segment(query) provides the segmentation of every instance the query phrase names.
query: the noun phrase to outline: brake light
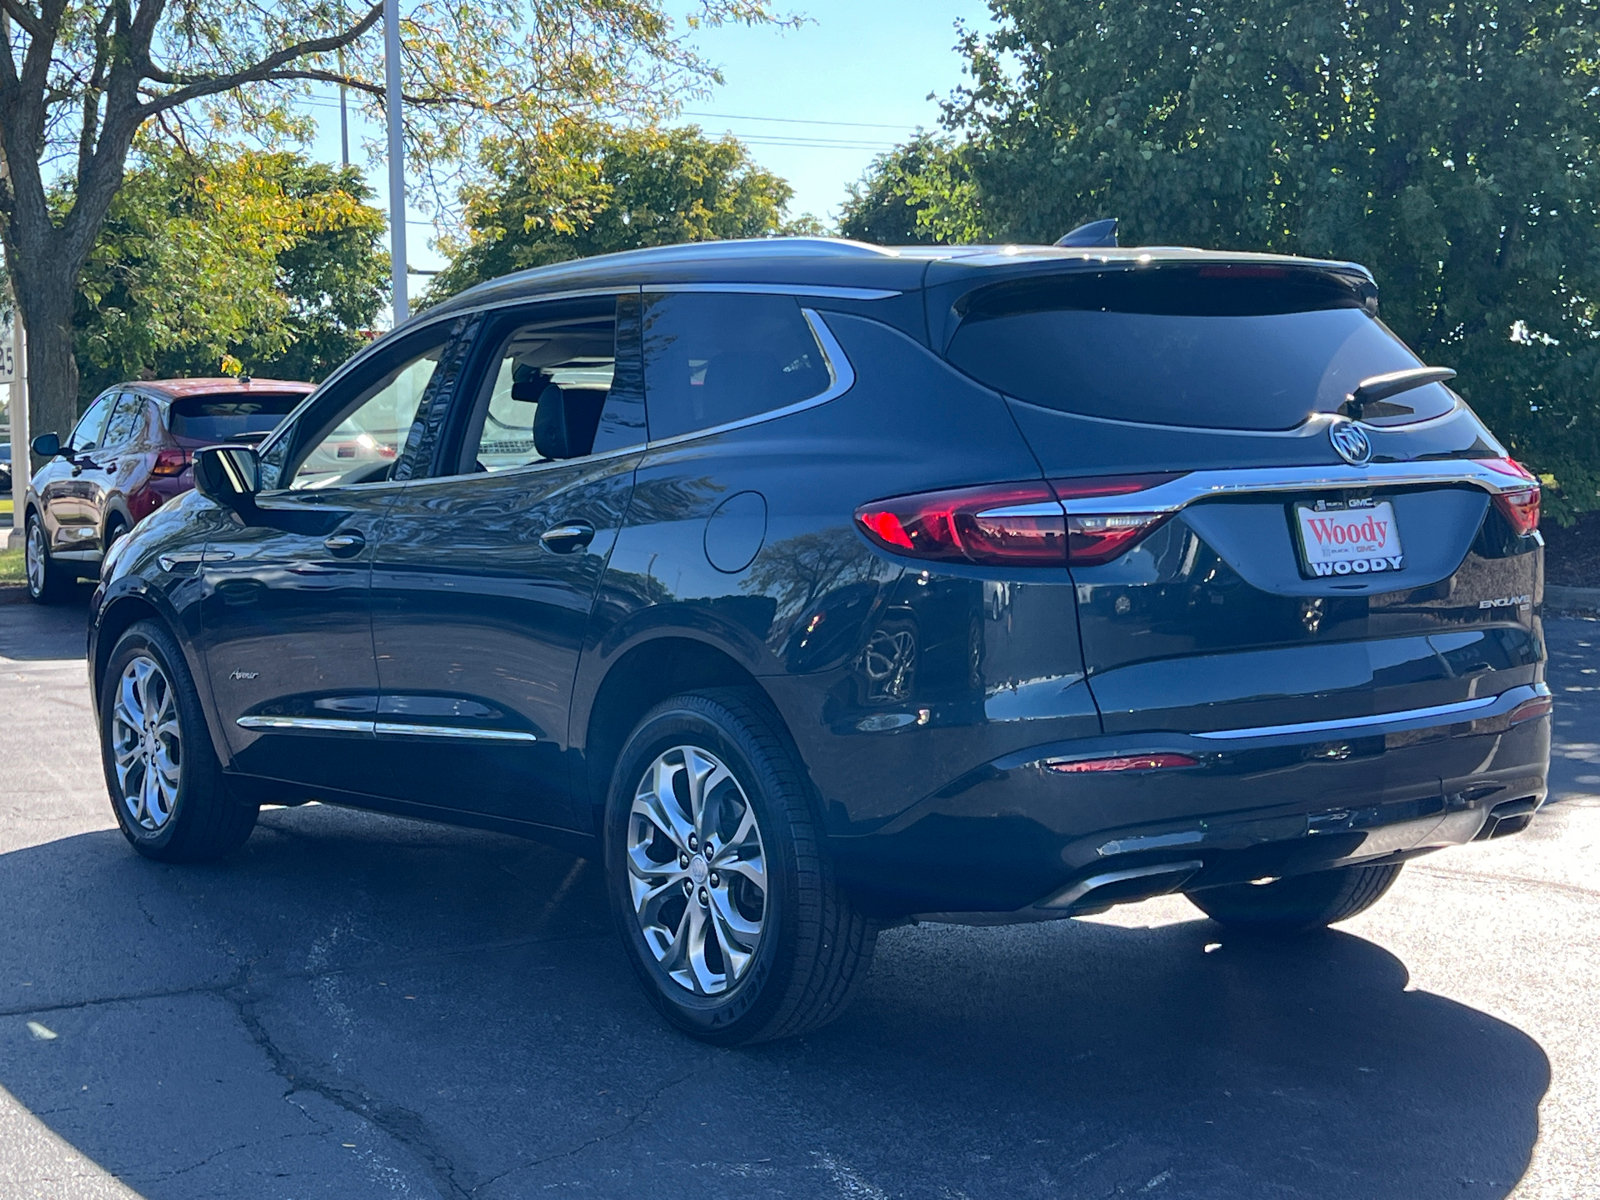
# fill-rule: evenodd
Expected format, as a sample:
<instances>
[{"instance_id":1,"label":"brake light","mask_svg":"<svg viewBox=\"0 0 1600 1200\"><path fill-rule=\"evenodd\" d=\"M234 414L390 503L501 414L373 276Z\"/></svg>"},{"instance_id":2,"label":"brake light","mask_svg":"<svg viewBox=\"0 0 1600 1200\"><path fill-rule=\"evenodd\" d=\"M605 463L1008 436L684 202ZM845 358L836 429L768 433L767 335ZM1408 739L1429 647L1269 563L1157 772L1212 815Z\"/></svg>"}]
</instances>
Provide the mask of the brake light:
<instances>
[{"instance_id":1,"label":"brake light","mask_svg":"<svg viewBox=\"0 0 1600 1200\"><path fill-rule=\"evenodd\" d=\"M1520 704L1510 712L1508 719L1511 726L1545 716L1553 710L1553 698L1549 696L1537 696Z\"/></svg>"},{"instance_id":2,"label":"brake light","mask_svg":"<svg viewBox=\"0 0 1600 1200\"><path fill-rule=\"evenodd\" d=\"M1178 753L1151 753L1082 760L1046 760L1044 764L1050 770L1061 773L1115 772L1133 770L1147 770L1190 767L1199 765L1199 760L1187 755Z\"/></svg>"},{"instance_id":3,"label":"brake light","mask_svg":"<svg viewBox=\"0 0 1600 1200\"><path fill-rule=\"evenodd\" d=\"M1166 521L1171 512L1116 512L1111 498L1141 492L1180 477L1182 473L1169 472L1126 476L1077 478L1051 481L1055 492L1067 512L1069 562L1074 565L1098 565L1114 560Z\"/></svg>"},{"instance_id":4,"label":"brake light","mask_svg":"<svg viewBox=\"0 0 1600 1200\"><path fill-rule=\"evenodd\" d=\"M151 474L155 476L177 476L190 464L190 456L185 450L174 448L165 448L158 451L155 461L151 469Z\"/></svg>"},{"instance_id":5,"label":"brake light","mask_svg":"<svg viewBox=\"0 0 1600 1200\"><path fill-rule=\"evenodd\" d=\"M1493 497L1493 502L1516 535L1523 537L1529 536L1537 531L1540 519L1541 491L1537 485L1530 488L1500 493Z\"/></svg>"},{"instance_id":6,"label":"brake light","mask_svg":"<svg viewBox=\"0 0 1600 1200\"><path fill-rule=\"evenodd\" d=\"M860 508L855 515L871 540L889 550L922 559L991 564L1065 565L1066 521L1060 505L1047 484L1037 482L946 490L886 500Z\"/></svg>"},{"instance_id":7,"label":"brake light","mask_svg":"<svg viewBox=\"0 0 1600 1200\"><path fill-rule=\"evenodd\" d=\"M887 550L923 559L994 565L1095 565L1113 560L1171 516L1169 512L1116 512L1115 498L1140 492L1180 476L1181 472L1129 476L1099 477L954 489L889 499L861 507L855 516L870 539Z\"/></svg>"}]
</instances>

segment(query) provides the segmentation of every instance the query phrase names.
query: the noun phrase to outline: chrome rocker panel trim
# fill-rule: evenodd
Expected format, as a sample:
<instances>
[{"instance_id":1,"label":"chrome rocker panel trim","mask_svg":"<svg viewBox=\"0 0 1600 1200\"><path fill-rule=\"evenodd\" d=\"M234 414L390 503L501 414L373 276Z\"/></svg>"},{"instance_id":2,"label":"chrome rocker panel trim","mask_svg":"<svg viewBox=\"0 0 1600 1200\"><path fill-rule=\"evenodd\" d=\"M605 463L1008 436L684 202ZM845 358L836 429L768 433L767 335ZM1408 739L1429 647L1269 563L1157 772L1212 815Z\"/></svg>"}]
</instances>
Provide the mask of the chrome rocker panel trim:
<instances>
[{"instance_id":1,"label":"chrome rocker panel trim","mask_svg":"<svg viewBox=\"0 0 1600 1200\"><path fill-rule=\"evenodd\" d=\"M264 715L246 715L235 719L239 727L254 731L279 731L324 732L370 736L416 737L526 744L538 741L537 735L523 731L495 730L471 727L452 727L343 718Z\"/></svg>"}]
</instances>

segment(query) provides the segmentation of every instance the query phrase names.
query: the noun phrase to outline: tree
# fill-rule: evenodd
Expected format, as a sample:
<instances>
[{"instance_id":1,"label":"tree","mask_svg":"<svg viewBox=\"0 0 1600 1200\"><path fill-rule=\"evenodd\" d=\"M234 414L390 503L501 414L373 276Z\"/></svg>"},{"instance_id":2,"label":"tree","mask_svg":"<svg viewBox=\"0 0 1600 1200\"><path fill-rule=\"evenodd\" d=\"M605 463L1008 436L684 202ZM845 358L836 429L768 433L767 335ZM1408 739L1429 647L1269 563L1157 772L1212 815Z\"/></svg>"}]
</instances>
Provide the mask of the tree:
<instances>
[{"instance_id":1,"label":"tree","mask_svg":"<svg viewBox=\"0 0 1600 1200\"><path fill-rule=\"evenodd\" d=\"M840 235L882 245L943 244L981 241L984 227L964 147L951 138L919 131L911 141L877 156L859 181L849 185L840 220Z\"/></svg>"},{"instance_id":2,"label":"tree","mask_svg":"<svg viewBox=\"0 0 1600 1200\"><path fill-rule=\"evenodd\" d=\"M110 208L81 277L74 324L82 399L123 378L216 374L225 356L252 373L317 380L359 348L386 297L388 260L381 246L385 223L357 169L337 169L290 153L218 153L198 158L157 145L145 148Z\"/></svg>"},{"instance_id":3,"label":"tree","mask_svg":"<svg viewBox=\"0 0 1600 1200\"><path fill-rule=\"evenodd\" d=\"M38 428L69 427L78 393L71 323L79 277L123 178L128 152L140 130L152 124L170 138L202 143L219 130L274 139L306 134L289 102L314 82L345 85L366 99L375 118L383 91L382 3L350 8L323 0L285 0L269 5L224 4L214 0L0 0L0 146L8 168L0 186L0 239L29 336L31 396ZM663 0L467 0L448 6L421 0L399 24L408 156L435 186L459 164L476 162L476 147L487 135L526 135L555 121L611 115L656 116L717 76L679 34ZM773 19L766 0L694 0L687 23L758 22Z\"/></svg>"},{"instance_id":4,"label":"tree","mask_svg":"<svg viewBox=\"0 0 1600 1200\"><path fill-rule=\"evenodd\" d=\"M962 40L974 82L946 105L946 123L965 134L983 219L1000 238L1049 242L1084 219L1120 216L1126 242L1195 244L1354 259L1373 267L1382 289L1385 319L1427 360L1459 368L1458 388L1517 453L1551 478L1556 515L1600 507L1600 158L1600 6L1591 0L1179 0L1147 4L1052 0L990 0L999 29Z\"/></svg>"},{"instance_id":5,"label":"tree","mask_svg":"<svg viewBox=\"0 0 1600 1200\"><path fill-rule=\"evenodd\" d=\"M697 127L608 129L579 124L537 141L504 142L485 148L490 182L464 190L467 236L448 269L435 279L428 298L435 301L484 280L515 271L593 254L694 241L768 236L789 231L783 212L794 191L785 181L757 166L734 137L709 138Z\"/></svg>"}]
</instances>

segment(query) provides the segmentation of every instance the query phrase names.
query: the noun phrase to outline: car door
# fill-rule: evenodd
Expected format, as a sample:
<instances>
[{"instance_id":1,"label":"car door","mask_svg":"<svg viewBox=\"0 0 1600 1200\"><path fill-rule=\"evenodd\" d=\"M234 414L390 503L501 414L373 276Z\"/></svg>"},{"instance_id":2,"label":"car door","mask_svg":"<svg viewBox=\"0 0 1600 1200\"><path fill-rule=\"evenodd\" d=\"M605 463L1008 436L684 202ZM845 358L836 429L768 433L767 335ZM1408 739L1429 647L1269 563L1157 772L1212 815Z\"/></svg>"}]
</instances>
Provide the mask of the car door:
<instances>
[{"instance_id":1,"label":"car door","mask_svg":"<svg viewBox=\"0 0 1600 1200\"><path fill-rule=\"evenodd\" d=\"M321 790L371 796L386 791L373 737L377 695L369 601L371 554L383 517L413 456L425 453L426 423L419 420L435 391L447 385L459 363L451 351L457 329L439 323L381 343L328 386L262 450L262 490L245 517L217 510L204 554L200 634L216 706L238 770Z\"/></svg>"},{"instance_id":2,"label":"car door","mask_svg":"<svg viewBox=\"0 0 1600 1200\"><path fill-rule=\"evenodd\" d=\"M127 484L137 476L140 465L140 442L146 426L147 404L143 397L131 392L124 392L119 397L110 415L99 447L90 455L84 471L84 478L89 484L89 504L100 540L106 534L113 510L117 510L124 521L131 526L132 516L127 511ZM100 544L101 551L110 548Z\"/></svg>"},{"instance_id":3,"label":"car door","mask_svg":"<svg viewBox=\"0 0 1600 1200\"><path fill-rule=\"evenodd\" d=\"M637 296L622 299L636 317L619 338L615 296L522 307L498 314L485 328L471 375L456 397L434 477L407 484L391 508L373 567L373 633L381 694L376 730L399 795L410 802L563 828L583 827L569 796L567 758L570 692L596 588L626 511L644 436L636 338Z\"/></svg>"},{"instance_id":4,"label":"car door","mask_svg":"<svg viewBox=\"0 0 1600 1200\"><path fill-rule=\"evenodd\" d=\"M94 556L98 548L99 525L92 501L96 475L93 457L100 447L107 422L120 394L113 389L98 397L79 421L61 455L46 463L35 478L34 485L38 496L48 544L52 555L70 559Z\"/></svg>"}]
</instances>

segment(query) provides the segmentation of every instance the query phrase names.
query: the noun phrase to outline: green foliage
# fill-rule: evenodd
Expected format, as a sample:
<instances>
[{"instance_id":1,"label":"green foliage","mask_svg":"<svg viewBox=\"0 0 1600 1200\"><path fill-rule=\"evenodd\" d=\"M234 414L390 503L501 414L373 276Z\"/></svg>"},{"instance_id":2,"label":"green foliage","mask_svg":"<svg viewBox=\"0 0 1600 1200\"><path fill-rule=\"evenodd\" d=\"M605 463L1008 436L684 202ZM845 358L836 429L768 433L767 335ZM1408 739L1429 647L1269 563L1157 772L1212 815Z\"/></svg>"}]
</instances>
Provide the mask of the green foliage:
<instances>
[{"instance_id":1,"label":"green foliage","mask_svg":"<svg viewBox=\"0 0 1600 1200\"><path fill-rule=\"evenodd\" d=\"M1548 503L1559 519L1600 505L1600 337L1594 325L1600 282L1600 8L1591 0L1171 0L1159 3L990 0L998 30L963 39L974 83L951 99L945 119L968 138L965 153L988 234L1005 240L1050 241L1083 220L1118 215L1126 244L1190 244L1355 259L1372 267L1381 285L1385 318L1426 360L1459 368L1458 388L1513 449L1556 484Z\"/></svg>"},{"instance_id":2,"label":"green foliage","mask_svg":"<svg viewBox=\"0 0 1600 1200\"><path fill-rule=\"evenodd\" d=\"M594 254L695 241L769 236L792 231L783 214L793 191L786 182L756 165L736 138L707 138L698 127L623 129L570 125L545 138L501 142L489 147L486 165L492 182L463 190L468 237L456 250L450 267L436 278L427 298L433 302L485 280L515 271ZM820 224L806 216L800 229L809 232Z\"/></svg>"},{"instance_id":3,"label":"green foliage","mask_svg":"<svg viewBox=\"0 0 1600 1200\"><path fill-rule=\"evenodd\" d=\"M381 246L386 225L358 171L309 162L296 154L243 152L197 158L151 145L114 200L81 278L74 322L81 394L86 397L121 379L218 374L229 357L251 374L318 380L357 349L387 298L388 259Z\"/></svg>"},{"instance_id":4,"label":"green foliage","mask_svg":"<svg viewBox=\"0 0 1600 1200\"><path fill-rule=\"evenodd\" d=\"M952 139L919 131L911 141L877 156L859 181L849 186L840 221L840 235L880 245L953 244L981 241L984 227L965 150Z\"/></svg>"}]
</instances>

